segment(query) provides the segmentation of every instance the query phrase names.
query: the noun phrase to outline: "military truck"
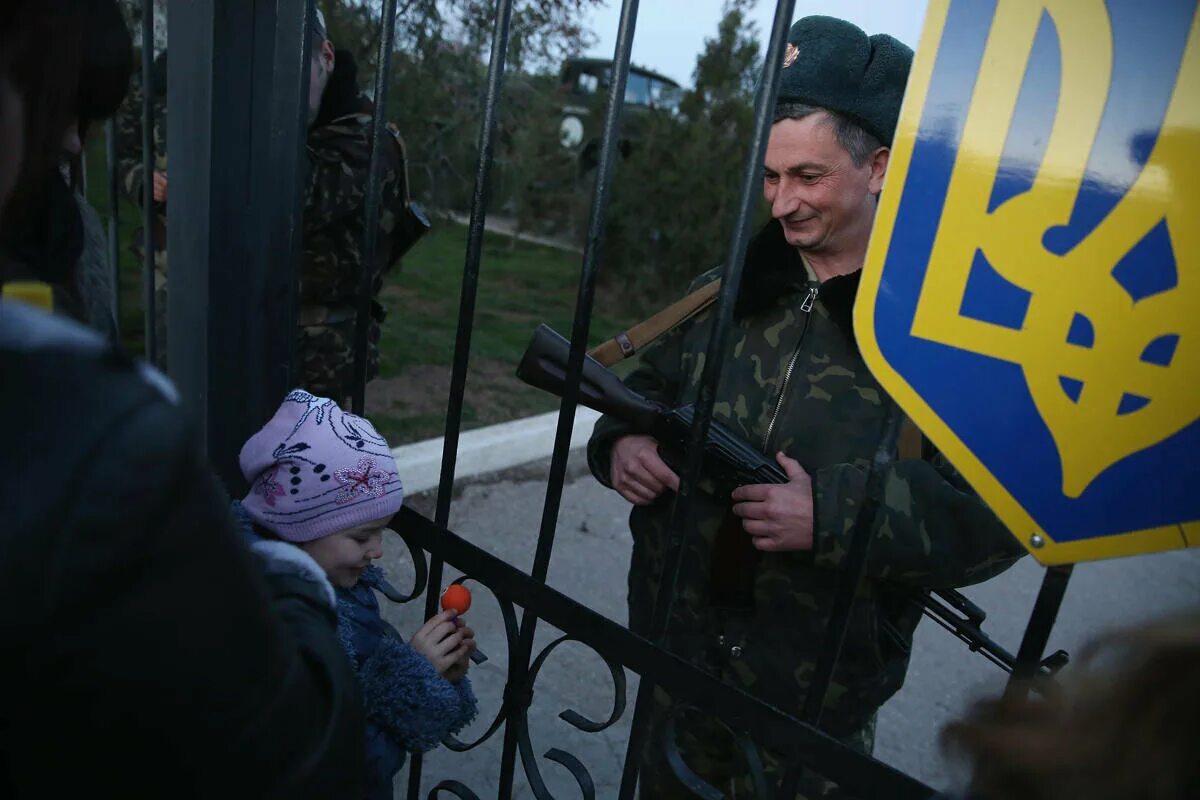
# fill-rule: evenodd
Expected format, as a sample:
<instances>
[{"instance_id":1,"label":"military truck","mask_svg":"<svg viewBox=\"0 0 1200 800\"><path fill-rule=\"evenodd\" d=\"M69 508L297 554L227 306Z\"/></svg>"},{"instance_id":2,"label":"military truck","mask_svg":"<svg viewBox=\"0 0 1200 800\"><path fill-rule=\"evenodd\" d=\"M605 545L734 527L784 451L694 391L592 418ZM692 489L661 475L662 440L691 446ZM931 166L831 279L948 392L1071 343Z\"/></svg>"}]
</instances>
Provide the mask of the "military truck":
<instances>
[{"instance_id":1,"label":"military truck","mask_svg":"<svg viewBox=\"0 0 1200 800\"><path fill-rule=\"evenodd\" d=\"M603 122L603 104L610 84L613 64L611 60L592 58L573 58L565 61L562 68L560 86L563 96L563 117L560 124L559 136L562 147L578 152L582 174L594 169L597 163ZM624 111L618 145L621 156L628 156L635 144L647 114L657 112L675 114L683 91L675 81L665 76L637 66L631 66L626 86Z\"/></svg>"}]
</instances>

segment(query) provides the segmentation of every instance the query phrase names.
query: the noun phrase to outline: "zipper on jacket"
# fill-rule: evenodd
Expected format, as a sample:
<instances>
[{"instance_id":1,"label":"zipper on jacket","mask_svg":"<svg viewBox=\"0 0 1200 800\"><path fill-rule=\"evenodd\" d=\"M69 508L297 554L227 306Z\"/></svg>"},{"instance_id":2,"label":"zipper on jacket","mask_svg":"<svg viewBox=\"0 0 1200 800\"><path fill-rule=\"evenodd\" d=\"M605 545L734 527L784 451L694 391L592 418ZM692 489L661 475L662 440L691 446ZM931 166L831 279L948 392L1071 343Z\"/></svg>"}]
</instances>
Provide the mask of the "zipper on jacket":
<instances>
[{"instance_id":1,"label":"zipper on jacket","mask_svg":"<svg viewBox=\"0 0 1200 800\"><path fill-rule=\"evenodd\" d=\"M800 307L806 314L801 334L784 374L779 395L763 440L763 453L766 451L785 397L786 392L806 335L811 317L811 312L819 291L819 284L808 286L808 293L801 303Z\"/></svg>"}]
</instances>

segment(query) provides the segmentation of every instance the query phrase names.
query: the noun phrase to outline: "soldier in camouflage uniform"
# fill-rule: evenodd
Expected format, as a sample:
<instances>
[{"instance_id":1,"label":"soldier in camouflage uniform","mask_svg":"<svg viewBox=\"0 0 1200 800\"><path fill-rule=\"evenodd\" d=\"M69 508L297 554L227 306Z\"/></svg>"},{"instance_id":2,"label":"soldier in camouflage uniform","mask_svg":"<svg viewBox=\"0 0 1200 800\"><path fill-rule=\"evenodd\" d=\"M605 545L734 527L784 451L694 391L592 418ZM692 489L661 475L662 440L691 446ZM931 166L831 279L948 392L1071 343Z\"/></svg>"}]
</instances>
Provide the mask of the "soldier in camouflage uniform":
<instances>
[{"instance_id":1,"label":"soldier in camouflage uniform","mask_svg":"<svg viewBox=\"0 0 1200 800\"><path fill-rule=\"evenodd\" d=\"M774 216L749 246L735 310L735 324L716 396L714 417L779 460L791 480L787 484L740 487L730 493L703 479L693 496L695 527L685 531L678 592L669 623L667 646L690 662L798 717L818 660L842 563L890 399L863 364L851 325L851 312L911 59L911 50L887 35L867 36L854 25L826 17L808 17L795 23L790 33L778 105L764 167L764 193ZM1010 566L1023 550L944 458L927 447L923 458L899 459L886 468L881 507L872 523L873 541L821 722L822 730L867 754L872 748L876 710L903 684L922 594L931 588L960 586L984 580ZM678 477L660 458L655 440L606 415L597 424L587 452L594 476L635 504L630 520L634 548L628 583L631 629L648 636L667 553L669 519ZM641 765L642 798L692 797L674 776L664 756L664 723L674 716L679 746L689 768L722 791L741 798L753 795L745 765L729 732L715 720L673 704L668 688L658 688ZM626 384L646 396L674 406L695 401L714 318L707 312L678 327L646 349ZM800 787L801 798L838 796L835 785L808 773ZM785 766L769 753L763 758L769 779L778 781ZM715 269L697 279L693 289L720 276Z\"/></svg>"},{"instance_id":2,"label":"soldier in camouflage uniform","mask_svg":"<svg viewBox=\"0 0 1200 800\"><path fill-rule=\"evenodd\" d=\"M298 296L297 380L310 392L344 401L351 394L359 272L363 257L364 214L372 137L373 105L357 86L355 61L347 50L335 50L325 34L324 21L318 14L313 26L313 64L309 104L314 113L308 137L307 153L311 172L307 187L303 229L304 259L300 270ZM386 273L412 241L404 241L408 196L403 144L396 129L389 124L382 147L382 189L377 247L371 270L371 308L368 337L368 380L378 374L380 325L386 312L377 299Z\"/></svg>"}]
</instances>

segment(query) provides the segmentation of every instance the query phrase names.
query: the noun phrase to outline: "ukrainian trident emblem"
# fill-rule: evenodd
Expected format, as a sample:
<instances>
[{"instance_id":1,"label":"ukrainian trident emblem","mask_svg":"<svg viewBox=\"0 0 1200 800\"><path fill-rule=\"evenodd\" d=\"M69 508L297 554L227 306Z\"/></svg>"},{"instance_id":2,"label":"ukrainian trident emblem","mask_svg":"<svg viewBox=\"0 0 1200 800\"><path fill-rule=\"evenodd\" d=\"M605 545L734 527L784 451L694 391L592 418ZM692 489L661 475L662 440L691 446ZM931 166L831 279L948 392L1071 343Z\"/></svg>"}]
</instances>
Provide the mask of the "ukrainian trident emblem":
<instances>
[{"instance_id":1,"label":"ukrainian trident emblem","mask_svg":"<svg viewBox=\"0 0 1200 800\"><path fill-rule=\"evenodd\" d=\"M1192 7L1180 21L1174 58L1165 40L1160 58L1178 68L1149 78L1163 99L1157 115L1122 112L1115 100L1138 104L1137 92L1153 92L1120 57L1120 45L1136 35L1115 29L1102 1L998 2L962 132L910 335L1008 362L1018 367L1060 457L1063 495L1078 498L1100 474L1122 460L1161 442L1200 420L1200 119L1200 27ZM981 272L1021 297L1024 313L1002 322L965 312L970 285ZM1029 90L1026 76L1056 60L1060 71L1057 92ZM1104 157L1124 167L1097 169ZM1019 134L1014 119L1026 123Z\"/></svg>"}]
</instances>

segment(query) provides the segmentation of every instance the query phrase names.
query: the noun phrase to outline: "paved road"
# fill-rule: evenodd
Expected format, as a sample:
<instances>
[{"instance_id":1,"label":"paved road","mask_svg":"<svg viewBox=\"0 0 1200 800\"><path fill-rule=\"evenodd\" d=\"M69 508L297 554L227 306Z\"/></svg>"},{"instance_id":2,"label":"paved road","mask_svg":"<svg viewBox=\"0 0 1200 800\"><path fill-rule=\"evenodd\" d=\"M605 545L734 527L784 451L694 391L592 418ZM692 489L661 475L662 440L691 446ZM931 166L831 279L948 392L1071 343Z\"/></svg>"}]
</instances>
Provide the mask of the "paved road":
<instances>
[{"instance_id":1,"label":"paved road","mask_svg":"<svg viewBox=\"0 0 1200 800\"><path fill-rule=\"evenodd\" d=\"M939 788L952 787L956 772L940 755L935 738L942 725L960 715L974 699L1000 691L1005 677L981 656L973 655L937 625L925 620L918 629L915 652L905 688L881 710L875 756ZM579 755L595 780L597 797L615 797L637 678L628 679L629 708L620 723L600 734L582 734L557 717L567 707L599 721L608 717L614 698L613 682L600 659L581 645L568 644L553 652L539 678L529 719L534 757L554 798L581 797L565 769L539 756L555 746ZM1113 627L1136 623L1165 611L1200 605L1200 551L1194 550L1082 565L1075 570L1050 646L1076 652L1084 642ZM565 492L549 579L550 584L615 620L624 622L624 581L629 558L628 505L616 495L596 485L575 462ZM526 571L531 568L544 496L543 464L504 480L466 487L453 505L451 529ZM1014 652L1041 581L1042 570L1029 558L1012 570L967 593L990 612L985 629ZM472 671L483 714L463 738L468 741L483 734L497 710L504 679L505 648L496 602L479 590L470 616L490 661ZM459 779L482 797L495 797L502 741L500 735L466 754L439 750L426 759L421 798L442 779ZM410 572L402 546L390 549L384 567L400 584ZM405 635L419 627L418 608L406 606L388 611ZM517 797L534 797L518 765ZM559 634L543 624L538 635L539 649ZM397 779L397 797L405 797L407 768Z\"/></svg>"}]
</instances>

